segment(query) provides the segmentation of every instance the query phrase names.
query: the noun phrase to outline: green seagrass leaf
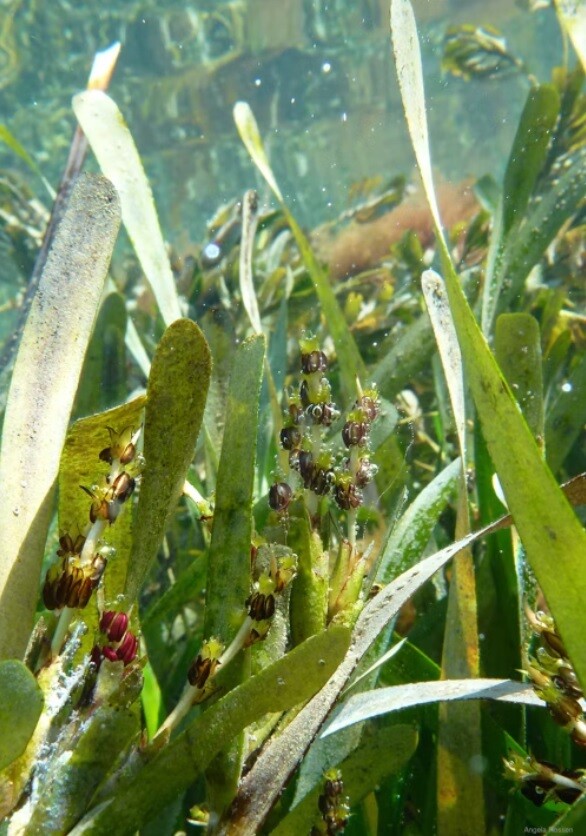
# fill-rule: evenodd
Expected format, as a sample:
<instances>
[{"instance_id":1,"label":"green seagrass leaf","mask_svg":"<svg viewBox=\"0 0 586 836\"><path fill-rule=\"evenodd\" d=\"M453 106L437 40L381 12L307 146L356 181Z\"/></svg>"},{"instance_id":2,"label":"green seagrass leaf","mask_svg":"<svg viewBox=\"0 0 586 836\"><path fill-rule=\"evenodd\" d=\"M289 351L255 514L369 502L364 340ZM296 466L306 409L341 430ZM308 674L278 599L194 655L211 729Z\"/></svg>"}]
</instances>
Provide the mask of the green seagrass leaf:
<instances>
[{"instance_id":1,"label":"green seagrass leaf","mask_svg":"<svg viewBox=\"0 0 586 836\"><path fill-rule=\"evenodd\" d=\"M135 601L164 535L167 519L173 511L180 496L193 455L203 415L211 371L211 358L206 340L196 323L182 318L169 326L158 344L153 360L147 388L144 430L144 466L136 515L134 534L125 590L129 604Z\"/></svg>"},{"instance_id":2,"label":"green seagrass leaf","mask_svg":"<svg viewBox=\"0 0 586 836\"><path fill-rule=\"evenodd\" d=\"M260 387L264 362L265 342L263 336L254 336L242 343L237 349L232 366L227 401L226 417L217 480L214 518L210 548L204 624L204 635L216 635L228 643L236 619L244 617L244 603L250 592L250 551L252 531L252 496L254 480Z\"/></svg>"},{"instance_id":3,"label":"green seagrass leaf","mask_svg":"<svg viewBox=\"0 0 586 836\"><path fill-rule=\"evenodd\" d=\"M0 661L0 771L23 753L35 729L43 707L43 694L32 673L19 660Z\"/></svg>"},{"instance_id":4,"label":"green seagrass leaf","mask_svg":"<svg viewBox=\"0 0 586 836\"><path fill-rule=\"evenodd\" d=\"M235 626L246 617L245 603L250 593L251 579L252 499L255 471L260 391L265 352L265 341L263 335L256 335L242 343L236 351L232 365L226 405L226 417L216 487L216 499L207 573L204 637L217 636L227 645L234 636ZM240 735L212 764L205 776L211 807L222 810L229 804L235 792L240 775L244 740ZM226 686L233 688L247 678L250 672L250 652L243 652L226 669Z\"/></svg>"}]
</instances>

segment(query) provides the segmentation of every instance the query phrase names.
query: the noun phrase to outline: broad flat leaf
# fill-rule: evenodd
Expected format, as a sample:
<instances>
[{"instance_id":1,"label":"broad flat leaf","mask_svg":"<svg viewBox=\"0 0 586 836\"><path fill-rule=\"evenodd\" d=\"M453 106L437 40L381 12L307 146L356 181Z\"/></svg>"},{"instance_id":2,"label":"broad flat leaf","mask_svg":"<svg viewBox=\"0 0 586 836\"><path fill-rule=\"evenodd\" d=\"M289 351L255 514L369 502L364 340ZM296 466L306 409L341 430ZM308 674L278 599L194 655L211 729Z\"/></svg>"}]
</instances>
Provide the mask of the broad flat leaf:
<instances>
[{"instance_id":1,"label":"broad flat leaf","mask_svg":"<svg viewBox=\"0 0 586 836\"><path fill-rule=\"evenodd\" d=\"M521 652L523 645L521 626L522 616L520 610L518 569L523 568L516 561L510 531L503 530L488 538L483 550L483 560L477 565L478 627L479 633L485 635L481 645L481 660L483 676L514 678L522 667ZM479 512L479 523L483 524L503 513L504 506L495 494L493 484L494 467L481 432L480 423L476 421L474 458ZM495 619L494 612L499 612L500 617Z\"/></svg>"},{"instance_id":2,"label":"broad flat leaf","mask_svg":"<svg viewBox=\"0 0 586 836\"><path fill-rule=\"evenodd\" d=\"M164 707L162 693L151 664L147 663L143 669L143 673L144 681L141 693L141 702L145 720L146 727L149 739L152 740L164 719Z\"/></svg>"},{"instance_id":3,"label":"broad flat leaf","mask_svg":"<svg viewBox=\"0 0 586 836\"><path fill-rule=\"evenodd\" d=\"M531 685L510 680L488 679L465 679L422 682L377 689L355 695L349 698L335 715L324 731L323 736L335 733L353 724L385 714L431 703L459 700L474 700L487 699L545 708L545 703L537 697Z\"/></svg>"},{"instance_id":4,"label":"broad flat leaf","mask_svg":"<svg viewBox=\"0 0 586 836\"><path fill-rule=\"evenodd\" d=\"M461 462L461 466L464 470L467 464L466 445L466 417L464 383L461 354L447 297L443 283L437 280L433 271L425 271L422 276L422 289L438 348L449 394L459 443Z\"/></svg>"},{"instance_id":5,"label":"broad flat leaf","mask_svg":"<svg viewBox=\"0 0 586 836\"><path fill-rule=\"evenodd\" d=\"M468 827L476 832L484 829L484 800L481 774L470 774L469 761L482 748L480 711L477 705L470 704L463 706L441 705L437 752L437 766L438 830L444 833L456 832L465 813ZM454 416L461 457L460 483L457 509L456 534L458 538L468 533L470 528L466 475L467 451L466 412L462 358L445 288L432 271L425 271L422 276L422 288L437 342ZM455 558L450 583L442 652L442 678L477 676L479 671L479 643L477 627L477 614L475 570L470 550L465 550Z\"/></svg>"},{"instance_id":6,"label":"broad flat leaf","mask_svg":"<svg viewBox=\"0 0 586 836\"><path fill-rule=\"evenodd\" d=\"M503 374L512 390L530 428L535 438L543 445L544 423L544 411L540 328L536 319L529 314L524 313L500 314L497 319L495 333L495 353Z\"/></svg>"},{"instance_id":7,"label":"broad flat leaf","mask_svg":"<svg viewBox=\"0 0 586 836\"><path fill-rule=\"evenodd\" d=\"M236 632L234 625L246 618L245 604L251 589L250 552L252 537L252 499L255 470L260 388L265 354L265 341L263 336L254 336L240 345L234 356L227 399L226 418L216 486L216 498L211 541L209 553L204 622L204 637L220 637L227 647ZM223 810L233 796L240 776L243 742L240 737L213 762L206 776L208 792L207 796L212 809ZM244 651L228 668L226 686L235 687L250 674L250 654Z\"/></svg>"},{"instance_id":8,"label":"broad flat leaf","mask_svg":"<svg viewBox=\"0 0 586 836\"><path fill-rule=\"evenodd\" d=\"M173 511L182 491L201 424L210 377L211 359L206 341L197 325L185 319L174 323L165 331L154 356L147 388L147 400L144 429L144 455L145 461L136 516L131 555L125 589L129 603L135 600L163 538L167 519Z\"/></svg>"},{"instance_id":9,"label":"broad flat leaf","mask_svg":"<svg viewBox=\"0 0 586 836\"><path fill-rule=\"evenodd\" d=\"M78 534L83 531L89 522L89 512L91 501L80 485L89 487L99 482L108 472L110 466L99 460L99 452L110 445L108 426L120 433L129 426L136 430L141 426L146 397L142 395L127 403L107 411L78 420L68 432L63 449L59 472L59 499L58 514L60 534L69 534L74 540ZM105 602L107 606L116 606L120 595L124 589L132 539L133 517L129 502L115 523L104 530L103 540L115 550L104 575ZM88 653L93 641L91 626L96 626L98 620L96 600L94 596L84 613L84 617L90 628L82 643Z\"/></svg>"},{"instance_id":10,"label":"broad flat leaf","mask_svg":"<svg viewBox=\"0 0 586 836\"><path fill-rule=\"evenodd\" d=\"M131 134L117 105L107 94L98 90L88 90L73 97L73 110L92 148L102 171L114 184L120 196L122 219L143 270L155 297L165 324L169 325L182 315L174 279L157 216L151 189Z\"/></svg>"},{"instance_id":11,"label":"broad flat leaf","mask_svg":"<svg viewBox=\"0 0 586 836\"><path fill-rule=\"evenodd\" d=\"M367 378L365 366L328 279L315 257L306 237L285 203L269 163L255 118L247 102L237 102L234 108L234 118L241 138L254 163L281 204L306 268L314 284L323 314L335 346L340 369L340 375L346 399L351 402L356 396L356 376L363 384Z\"/></svg>"},{"instance_id":12,"label":"broad flat leaf","mask_svg":"<svg viewBox=\"0 0 586 836\"><path fill-rule=\"evenodd\" d=\"M502 228L503 236L507 236L514 226L520 222L526 209L535 184L544 164L548 148L559 113L560 103L558 93L552 85L542 85L530 89L519 123L505 172L502 195L503 224Z\"/></svg>"},{"instance_id":13,"label":"broad flat leaf","mask_svg":"<svg viewBox=\"0 0 586 836\"><path fill-rule=\"evenodd\" d=\"M586 646L583 641L582 601L586 592L582 567L586 544L586 533L542 459L541 454L476 322L456 277L439 224L436 230L450 304L465 364L469 384L482 424L487 445L498 474L528 558L547 601L581 683L586 684ZM424 187L432 212L436 204L432 179L429 149L419 123L426 118L419 51L415 46L417 39L414 17L408 0L393 0L395 47L401 44L397 62L402 96L414 149L424 181Z\"/></svg>"},{"instance_id":14,"label":"broad flat leaf","mask_svg":"<svg viewBox=\"0 0 586 836\"><path fill-rule=\"evenodd\" d=\"M252 504L258 416L258 403L265 350L264 337L255 336L241 344L235 354L229 385L225 425L216 488L216 498L208 567L204 632L206 636L219 636L226 644L232 638L234 620L244 615L244 603L250 592L250 551L252 531Z\"/></svg>"},{"instance_id":15,"label":"broad flat leaf","mask_svg":"<svg viewBox=\"0 0 586 836\"><path fill-rule=\"evenodd\" d=\"M433 331L428 317L425 312L413 323L408 326L398 337L396 342L388 353L384 355L375 367L372 375L372 379L379 389L381 396L390 399L394 398L417 374L428 362L436 347Z\"/></svg>"},{"instance_id":16,"label":"broad flat leaf","mask_svg":"<svg viewBox=\"0 0 586 836\"><path fill-rule=\"evenodd\" d=\"M116 821L116 833L120 836L133 833L195 781L216 754L239 732L266 713L284 711L305 700L321 688L337 667L347 650L349 642L349 632L345 627L333 626L318 636L312 637L279 660L229 693L192 722L187 729L145 764L144 768L126 783L122 777L114 788L115 796L91 812L70 834L77 836L84 833L111 835L112 821Z\"/></svg>"},{"instance_id":17,"label":"broad flat leaf","mask_svg":"<svg viewBox=\"0 0 586 836\"><path fill-rule=\"evenodd\" d=\"M369 730L363 737L361 744L343 761L332 764L341 770L344 786L344 794L349 797L351 806L357 805L367 794L375 789L386 777L395 773L402 769L417 747L418 735L413 727L406 725L394 725L389 727ZM296 836L303 833L310 833L312 827L319 815L318 798L323 788L323 779L290 811L275 829L271 831L271 836Z\"/></svg>"},{"instance_id":18,"label":"broad flat leaf","mask_svg":"<svg viewBox=\"0 0 586 836\"><path fill-rule=\"evenodd\" d=\"M258 197L254 191L248 190L244 195L242 202L242 232L239 257L239 280L242 302L255 334L263 334L261 319L254 284L252 265L252 259L257 221L257 209Z\"/></svg>"},{"instance_id":19,"label":"broad flat leaf","mask_svg":"<svg viewBox=\"0 0 586 836\"><path fill-rule=\"evenodd\" d=\"M248 103L243 101L237 101L234 107L234 119L242 141L256 166L279 201L283 203L284 199L272 171L256 121Z\"/></svg>"},{"instance_id":20,"label":"broad flat leaf","mask_svg":"<svg viewBox=\"0 0 586 836\"><path fill-rule=\"evenodd\" d=\"M32 302L16 360L5 413L0 461L0 483L4 495L11 498L0 507L0 535L3 552L0 568L0 658L23 655L29 637L37 598L40 567L52 507L53 489L58 472L59 460L84 359L96 316L120 220L118 200L111 184L100 176L83 175L74 187L67 210L58 228L35 297Z\"/></svg>"},{"instance_id":21,"label":"broad flat leaf","mask_svg":"<svg viewBox=\"0 0 586 836\"><path fill-rule=\"evenodd\" d=\"M19 660L0 661L0 771L23 753L35 729L43 707L43 694L32 673Z\"/></svg>"},{"instance_id":22,"label":"broad flat leaf","mask_svg":"<svg viewBox=\"0 0 586 836\"><path fill-rule=\"evenodd\" d=\"M567 158L561 173L548 181L536 198L530 204L522 221L506 239L503 255L495 269L494 286L502 288L498 300L493 306L493 313L498 307L505 308L521 291L524 283L531 270L539 261L564 224L578 211L582 203L586 182L586 148L580 147ZM486 334L489 322L488 314L482 320Z\"/></svg>"}]
</instances>

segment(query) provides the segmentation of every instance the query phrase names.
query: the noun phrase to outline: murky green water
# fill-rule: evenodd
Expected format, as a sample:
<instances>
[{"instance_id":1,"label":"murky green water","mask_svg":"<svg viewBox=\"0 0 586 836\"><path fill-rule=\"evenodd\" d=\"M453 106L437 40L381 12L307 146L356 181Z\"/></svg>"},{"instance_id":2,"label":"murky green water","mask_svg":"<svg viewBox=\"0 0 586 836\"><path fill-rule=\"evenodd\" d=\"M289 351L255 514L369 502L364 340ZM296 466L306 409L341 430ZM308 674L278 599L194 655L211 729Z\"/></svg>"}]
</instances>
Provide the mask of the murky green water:
<instances>
[{"instance_id":1,"label":"murky green water","mask_svg":"<svg viewBox=\"0 0 586 836\"><path fill-rule=\"evenodd\" d=\"M57 187L74 129L71 96L84 86L94 52L119 39L123 46L110 93L122 109L149 172L166 237L179 248L202 237L206 222L218 206L259 181L238 139L232 117L232 104L241 98L251 103L267 142L273 164L287 198L301 220L313 225L336 216L349 206L349 186L362 178L413 174L413 160L406 137L389 44L387 0L197 0L193 3L149 0L0 0L0 119L36 161L49 181ZM440 177L453 181L490 173L500 176L528 82L520 75L483 82L465 82L440 72L441 44L446 27L454 22L493 23L507 35L511 47L545 80L561 49L552 11L531 14L504 0L483 4L474 0L420 0L414 4L421 28L434 162ZM51 206L41 182L12 152L0 147L0 168L17 184L2 193L4 238L0 268L4 302L12 298L27 276L34 251L34 230L42 225L42 212L29 206L32 196ZM6 226L14 239L14 223L24 226L16 245L6 243Z\"/></svg>"}]
</instances>

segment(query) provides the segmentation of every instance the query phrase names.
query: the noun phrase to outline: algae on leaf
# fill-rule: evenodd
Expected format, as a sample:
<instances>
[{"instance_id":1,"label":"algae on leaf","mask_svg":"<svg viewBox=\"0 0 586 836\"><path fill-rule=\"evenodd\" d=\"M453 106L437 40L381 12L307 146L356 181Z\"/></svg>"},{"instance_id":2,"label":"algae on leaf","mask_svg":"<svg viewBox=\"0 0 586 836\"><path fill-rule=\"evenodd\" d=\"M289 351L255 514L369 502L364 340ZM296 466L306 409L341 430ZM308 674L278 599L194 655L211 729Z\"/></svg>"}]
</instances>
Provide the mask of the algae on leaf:
<instances>
[{"instance_id":1,"label":"algae on leaf","mask_svg":"<svg viewBox=\"0 0 586 836\"><path fill-rule=\"evenodd\" d=\"M188 319L175 321L164 333L154 357L148 383L144 430L144 451L145 463L138 506L136 511L135 530L125 587L125 593L129 602L135 601L150 566L162 541L166 523L181 494L193 455L202 420L211 371L211 359L207 342L197 325Z\"/></svg>"}]
</instances>

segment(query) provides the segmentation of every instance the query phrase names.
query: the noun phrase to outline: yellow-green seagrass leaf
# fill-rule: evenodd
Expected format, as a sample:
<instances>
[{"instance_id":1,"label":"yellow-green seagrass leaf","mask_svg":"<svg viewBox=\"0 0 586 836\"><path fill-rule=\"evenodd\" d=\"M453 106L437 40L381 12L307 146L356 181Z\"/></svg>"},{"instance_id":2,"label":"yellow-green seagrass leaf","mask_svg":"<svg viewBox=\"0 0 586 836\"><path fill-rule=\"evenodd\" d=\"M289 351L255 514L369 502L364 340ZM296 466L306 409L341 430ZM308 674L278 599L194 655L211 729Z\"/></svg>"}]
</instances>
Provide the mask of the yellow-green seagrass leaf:
<instances>
[{"instance_id":1,"label":"yellow-green seagrass leaf","mask_svg":"<svg viewBox=\"0 0 586 836\"><path fill-rule=\"evenodd\" d=\"M38 595L40 567L52 508L53 489L58 472L60 456L85 355L97 313L120 220L119 202L112 184L101 176L83 175L74 187L67 210L60 224L27 319L16 360L7 402L0 458L0 486L5 500L0 506L0 541L3 549L0 567L0 658L22 656L29 637Z\"/></svg>"},{"instance_id":2,"label":"yellow-green seagrass leaf","mask_svg":"<svg viewBox=\"0 0 586 836\"><path fill-rule=\"evenodd\" d=\"M208 345L198 326L190 320L182 319L175 322L165 331L154 356L148 383L144 430L144 455L145 461L135 519L134 533L125 591L129 604L135 600L163 538L167 519L173 511L180 496L193 455L202 420L211 372L211 358Z\"/></svg>"},{"instance_id":3,"label":"yellow-green seagrass leaf","mask_svg":"<svg viewBox=\"0 0 586 836\"><path fill-rule=\"evenodd\" d=\"M501 369L518 402L527 423L533 435L543 448L544 424L544 406L542 372L541 338L539 324L534 317L526 313L508 313L499 315L496 322L495 339L495 353Z\"/></svg>"},{"instance_id":4,"label":"yellow-green seagrass leaf","mask_svg":"<svg viewBox=\"0 0 586 836\"><path fill-rule=\"evenodd\" d=\"M205 636L218 635L224 643L232 639L238 619L244 616L246 599L250 593L250 551L252 531L252 502L260 394L265 348L264 336L254 336L243 342L236 351L231 371L228 393L225 425L217 479L215 508L208 564L204 632Z\"/></svg>"},{"instance_id":5,"label":"yellow-green seagrass leaf","mask_svg":"<svg viewBox=\"0 0 586 836\"><path fill-rule=\"evenodd\" d=\"M176 287L158 219L152 193L133 138L116 103L104 92L97 90L88 90L76 95L73 100L73 110L92 148L102 171L114 184L119 194L123 221L146 278L150 285L164 321L168 325L182 316Z\"/></svg>"},{"instance_id":6,"label":"yellow-green seagrass leaf","mask_svg":"<svg viewBox=\"0 0 586 836\"><path fill-rule=\"evenodd\" d=\"M245 602L250 594L251 576L252 501L255 470L260 391L265 351L264 336L255 335L239 345L232 363L226 408L226 418L217 478L215 511L209 552L204 623L204 636L218 636L227 646L234 637L239 622L244 620L246 613ZM206 775L208 795L214 809L223 809L232 799L240 777L243 741L242 735L212 763ZM241 653L226 669L226 687L233 688L246 678L250 671L250 653Z\"/></svg>"},{"instance_id":7,"label":"yellow-green seagrass leaf","mask_svg":"<svg viewBox=\"0 0 586 836\"><path fill-rule=\"evenodd\" d=\"M20 661L14 660L0 661L0 770L7 766L23 753L35 729L43 707L43 694L31 672Z\"/></svg>"},{"instance_id":8,"label":"yellow-green seagrass leaf","mask_svg":"<svg viewBox=\"0 0 586 836\"><path fill-rule=\"evenodd\" d=\"M583 566L586 549L586 533L543 460L540 451L498 366L466 300L450 259L436 213L434 217L449 300L462 352L467 380L474 399L488 448L528 558L547 601L582 685L586 685L586 646L583 640L583 604L586 588ZM409 0L392 0L391 20L399 81L412 142L432 212L436 206L426 128L422 128L421 122L426 122L421 66L414 15Z\"/></svg>"},{"instance_id":9,"label":"yellow-green seagrass leaf","mask_svg":"<svg viewBox=\"0 0 586 836\"><path fill-rule=\"evenodd\" d=\"M61 459L59 475L59 534L70 534L73 540L88 526L91 500L85 492L80 489L80 484L90 488L95 484L103 484L103 480L109 469L109 465L99 459L99 453L110 445L109 426L119 433L130 426L135 431L141 426L146 397L142 395L127 403L109 410L81 419L74 423L67 435ZM132 499L126 505L114 524L106 528L102 539L115 550L104 574L105 603L108 608L116 606L117 597L123 592L130 552L132 533ZM85 620L91 625L97 623L97 611L94 597L85 612ZM88 635L87 641L91 642L94 636Z\"/></svg>"}]
</instances>

